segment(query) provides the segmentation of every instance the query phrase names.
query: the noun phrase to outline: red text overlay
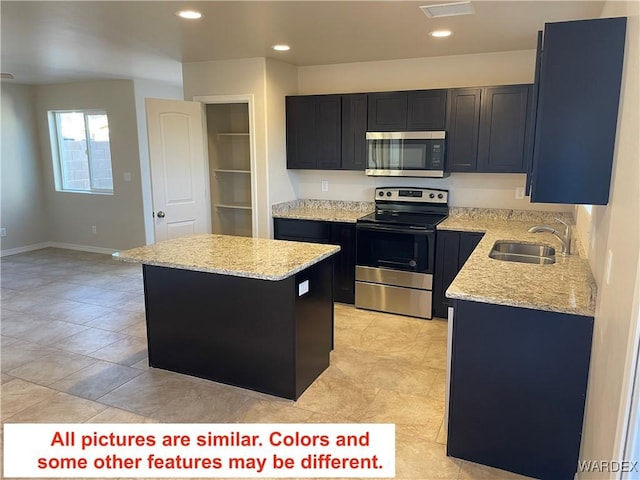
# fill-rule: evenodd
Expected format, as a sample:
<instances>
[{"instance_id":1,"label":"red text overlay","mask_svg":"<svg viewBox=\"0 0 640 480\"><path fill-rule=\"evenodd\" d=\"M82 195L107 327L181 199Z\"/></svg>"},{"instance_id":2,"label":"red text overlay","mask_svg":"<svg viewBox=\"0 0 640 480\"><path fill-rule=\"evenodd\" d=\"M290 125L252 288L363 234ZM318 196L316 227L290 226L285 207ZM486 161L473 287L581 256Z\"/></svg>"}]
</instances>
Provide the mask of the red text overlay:
<instances>
[{"instance_id":1,"label":"red text overlay","mask_svg":"<svg viewBox=\"0 0 640 480\"><path fill-rule=\"evenodd\" d=\"M391 424L4 424L4 477L90 478L127 477L161 478L171 477L231 478L236 477L272 478L282 477L313 478L349 477L370 478L395 476L395 425Z\"/></svg>"}]
</instances>

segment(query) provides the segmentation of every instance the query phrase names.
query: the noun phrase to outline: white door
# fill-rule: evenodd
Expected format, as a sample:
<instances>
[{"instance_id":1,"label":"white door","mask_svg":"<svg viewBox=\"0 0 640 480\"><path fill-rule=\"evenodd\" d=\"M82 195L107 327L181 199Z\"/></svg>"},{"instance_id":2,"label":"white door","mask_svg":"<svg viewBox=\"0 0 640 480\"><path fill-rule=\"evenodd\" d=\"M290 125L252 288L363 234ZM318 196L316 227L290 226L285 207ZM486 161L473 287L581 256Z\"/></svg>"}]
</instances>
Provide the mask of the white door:
<instances>
[{"instance_id":1,"label":"white door","mask_svg":"<svg viewBox=\"0 0 640 480\"><path fill-rule=\"evenodd\" d=\"M210 233L210 207L208 201L208 183L207 162L203 130L204 107L202 103L147 98L146 103L147 125L151 173L155 234L155 242L196 233Z\"/></svg>"}]
</instances>

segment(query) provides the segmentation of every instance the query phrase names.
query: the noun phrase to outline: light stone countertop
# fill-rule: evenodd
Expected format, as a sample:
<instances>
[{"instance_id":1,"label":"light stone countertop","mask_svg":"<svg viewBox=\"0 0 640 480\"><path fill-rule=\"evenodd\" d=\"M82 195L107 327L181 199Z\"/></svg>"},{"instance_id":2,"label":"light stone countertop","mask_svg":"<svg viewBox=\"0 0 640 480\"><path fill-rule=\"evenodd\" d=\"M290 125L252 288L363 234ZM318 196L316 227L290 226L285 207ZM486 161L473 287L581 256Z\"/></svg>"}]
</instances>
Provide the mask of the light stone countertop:
<instances>
[{"instance_id":1,"label":"light stone countertop","mask_svg":"<svg viewBox=\"0 0 640 480\"><path fill-rule=\"evenodd\" d=\"M324 200L304 199L272 205L272 216L275 218L282 218L349 223L355 223L357 219L370 213L375 210L374 202L337 201L333 200Z\"/></svg>"},{"instance_id":2,"label":"light stone countertop","mask_svg":"<svg viewBox=\"0 0 640 480\"><path fill-rule=\"evenodd\" d=\"M339 246L245 237L210 234L202 234L169 240L150 245L114 253L113 257L120 261L203 272L275 281L282 280L315 264L339 251Z\"/></svg>"},{"instance_id":3,"label":"light stone countertop","mask_svg":"<svg viewBox=\"0 0 640 480\"><path fill-rule=\"evenodd\" d=\"M486 233L446 292L446 296L450 298L586 316L595 316L596 285L588 261L582 251L582 245L572 245L572 255L560 256L561 242L550 233L527 233L528 228L536 224L558 224L553 219L554 214L536 212L529 215L521 212L499 211L484 215L479 211L458 215L453 210L447 219L437 226L438 230L469 231ZM525 264L492 259L488 256L495 242L504 240L548 245L556 248L556 263L548 265Z\"/></svg>"}]
</instances>

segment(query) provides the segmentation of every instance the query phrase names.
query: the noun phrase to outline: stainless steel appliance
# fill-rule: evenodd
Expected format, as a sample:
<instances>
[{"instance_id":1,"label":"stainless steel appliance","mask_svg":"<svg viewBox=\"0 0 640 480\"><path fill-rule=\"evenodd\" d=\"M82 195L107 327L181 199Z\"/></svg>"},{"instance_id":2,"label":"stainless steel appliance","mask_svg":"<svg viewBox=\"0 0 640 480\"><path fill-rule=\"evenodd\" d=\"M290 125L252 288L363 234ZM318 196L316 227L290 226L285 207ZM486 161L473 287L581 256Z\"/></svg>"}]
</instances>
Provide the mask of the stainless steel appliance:
<instances>
[{"instance_id":1,"label":"stainless steel appliance","mask_svg":"<svg viewBox=\"0 0 640 480\"><path fill-rule=\"evenodd\" d=\"M355 307L430 319L432 315L432 291L435 256L436 225L448 216L448 191L436 189L395 187L375 189L376 211L358 220L356 224L356 268Z\"/></svg>"},{"instance_id":2,"label":"stainless steel appliance","mask_svg":"<svg viewBox=\"0 0 640 480\"><path fill-rule=\"evenodd\" d=\"M367 154L366 174L370 176L440 177L449 176L445 169L445 149L446 131L420 131L416 132L366 132Z\"/></svg>"}]
</instances>

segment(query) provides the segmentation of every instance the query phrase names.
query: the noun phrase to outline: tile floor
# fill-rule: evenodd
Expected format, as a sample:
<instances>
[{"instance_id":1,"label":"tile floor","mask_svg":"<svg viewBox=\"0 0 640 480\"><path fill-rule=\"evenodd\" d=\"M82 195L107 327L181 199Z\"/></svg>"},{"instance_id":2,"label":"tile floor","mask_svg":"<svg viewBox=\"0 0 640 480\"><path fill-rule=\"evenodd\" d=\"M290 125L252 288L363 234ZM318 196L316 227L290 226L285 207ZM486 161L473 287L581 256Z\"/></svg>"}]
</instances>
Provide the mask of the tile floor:
<instances>
[{"instance_id":1,"label":"tile floor","mask_svg":"<svg viewBox=\"0 0 640 480\"><path fill-rule=\"evenodd\" d=\"M330 366L296 402L147 367L143 290L140 266L119 263L104 255L58 249L46 249L3 258L1 262L1 422L102 422L113 423L140 422L388 422L396 424L396 479L521 479L525 477L446 457L445 452L446 433L443 428L447 323L440 319L429 321L358 310L338 303L335 308L335 344Z\"/></svg>"}]
</instances>

